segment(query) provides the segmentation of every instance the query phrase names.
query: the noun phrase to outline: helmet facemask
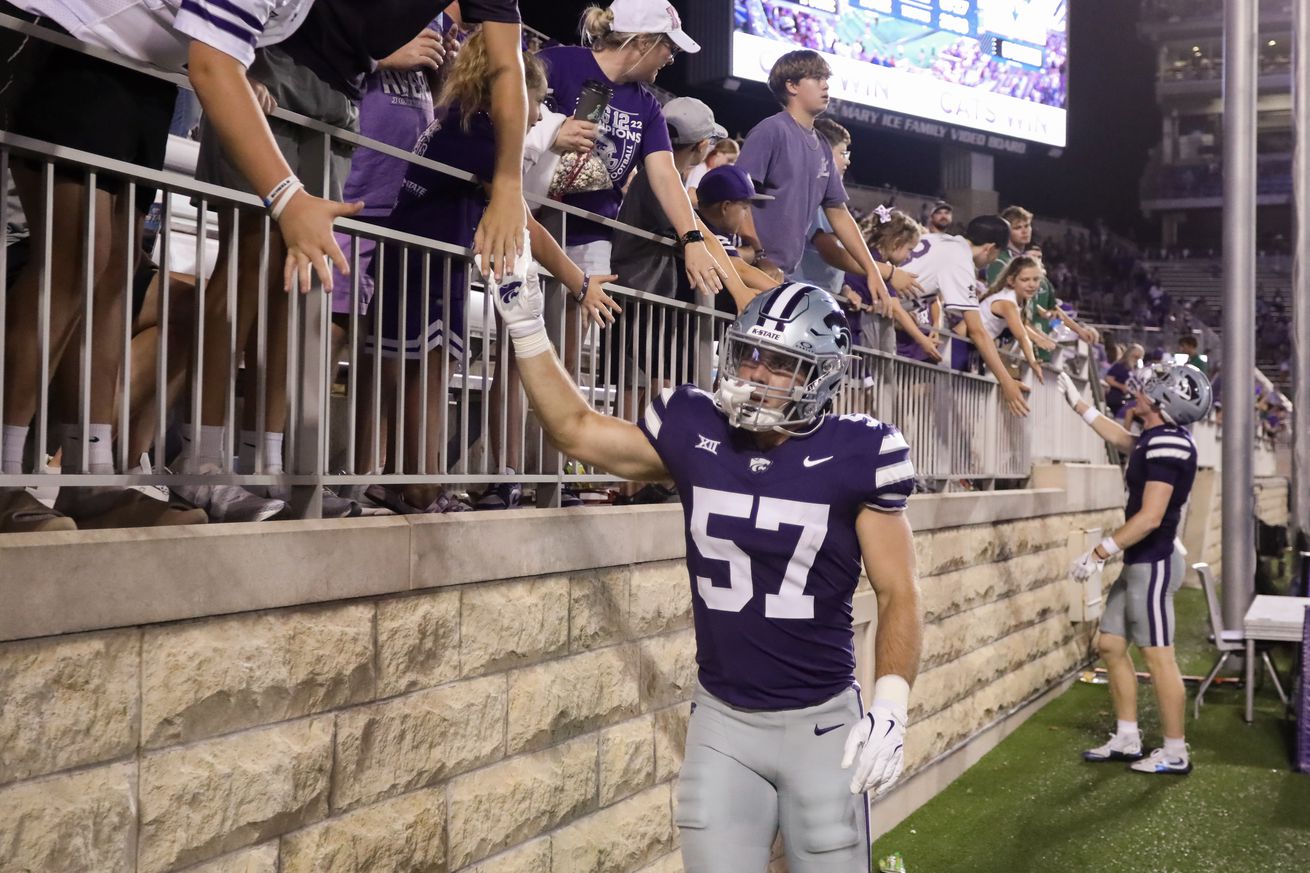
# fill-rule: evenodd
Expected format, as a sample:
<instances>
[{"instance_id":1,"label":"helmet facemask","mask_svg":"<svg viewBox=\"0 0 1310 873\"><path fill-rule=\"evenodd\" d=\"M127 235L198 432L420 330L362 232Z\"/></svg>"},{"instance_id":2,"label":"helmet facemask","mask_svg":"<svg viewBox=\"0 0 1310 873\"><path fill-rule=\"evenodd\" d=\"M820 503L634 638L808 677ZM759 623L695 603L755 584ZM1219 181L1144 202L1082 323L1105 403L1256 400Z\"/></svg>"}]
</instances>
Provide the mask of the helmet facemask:
<instances>
[{"instance_id":1,"label":"helmet facemask","mask_svg":"<svg viewBox=\"0 0 1310 873\"><path fill-rule=\"evenodd\" d=\"M811 423L821 412L821 399L831 395L830 382L840 382L845 370L845 356L823 355L792 348L731 328L723 339L715 399L728 417L730 426L761 432L775 430L794 433L792 428Z\"/></svg>"}]
</instances>

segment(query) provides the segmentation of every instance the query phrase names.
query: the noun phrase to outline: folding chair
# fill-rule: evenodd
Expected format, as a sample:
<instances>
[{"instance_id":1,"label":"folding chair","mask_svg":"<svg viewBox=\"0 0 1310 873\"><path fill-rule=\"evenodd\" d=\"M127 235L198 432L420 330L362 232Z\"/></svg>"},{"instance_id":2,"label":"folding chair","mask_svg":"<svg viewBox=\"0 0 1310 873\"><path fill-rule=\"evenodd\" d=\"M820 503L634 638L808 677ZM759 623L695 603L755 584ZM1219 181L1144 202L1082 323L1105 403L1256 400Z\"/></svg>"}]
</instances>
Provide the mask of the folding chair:
<instances>
[{"instance_id":1,"label":"folding chair","mask_svg":"<svg viewBox=\"0 0 1310 873\"><path fill-rule=\"evenodd\" d=\"M1223 628L1222 617L1212 570L1207 563L1196 563L1191 566L1197 574L1205 595L1213 643L1219 655L1217 661L1198 688L1194 704L1194 718L1198 718L1204 695L1231 656L1244 654L1245 645L1244 630L1227 630ZM1284 705L1288 704L1288 698L1268 653L1267 647L1258 647L1259 655Z\"/></svg>"}]
</instances>

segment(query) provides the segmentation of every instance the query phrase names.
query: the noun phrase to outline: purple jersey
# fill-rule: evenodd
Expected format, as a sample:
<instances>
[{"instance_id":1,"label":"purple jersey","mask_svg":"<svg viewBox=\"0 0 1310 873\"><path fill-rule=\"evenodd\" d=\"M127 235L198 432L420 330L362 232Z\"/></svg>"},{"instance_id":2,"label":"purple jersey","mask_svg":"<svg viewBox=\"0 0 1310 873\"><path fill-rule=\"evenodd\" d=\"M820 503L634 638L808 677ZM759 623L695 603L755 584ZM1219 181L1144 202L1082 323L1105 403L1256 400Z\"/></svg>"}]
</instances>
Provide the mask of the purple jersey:
<instances>
[{"instance_id":1,"label":"purple jersey","mask_svg":"<svg viewBox=\"0 0 1310 873\"><path fill-rule=\"evenodd\" d=\"M652 153L672 150L668 130L659 102L650 91L638 83L615 84L605 76L590 49L576 46L559 46L541 50L537 55L546 65L551 92L547 100L553 110L571 116L586 80L594 79L612 88L613 93L599 126L599 137L593 152L604 161L612 184L605 190L564 195L563 202L610 218L616 218L623 198L622 189L632 169ZM610 238L610 231L597 223L571 218L567 226L567 244L574 245Z\"/></svg>"},{"instance_id":2,"label":"purple jersey","mask_svg":"<svg viewBox=\"0 0 1310 873\"><path fill-rule=\"evenodd\" d=\"M1182 428L1166 424L1145 430L1139 437L1129 459L1126 475L1129 496L1125 516L1130 518L1140 511L1146 484L1151 481L1166 482L1174 487L1162 523L1143 540L1125 550L1123 559L1128 563L1148 563L1168 558L1173 552L1175 538L1183 507L1189 498L1197 467L1197 451L1190 434Z\"/></svg>"},{"instance_id":3,"label":"purple jersey","mask_svg":"<svg viewBox=\"0 0 1310 873\"><path fill-rule=\"evenodd\" d=\"M692 588L700 683L713 695L736 707L759 710L796 709L825 701L856 684L851 602L861 571L861 550L854 525L864 507L890 512L902 511L915 482L906 441L897 429L864 415L827 416L810 436L791 438L770 450L757 450L746 431L731 428L709 394L689 385L665 390L651 402L640 425L677 484L685 512L687 564Z\"/></svg>"}]
</instances>

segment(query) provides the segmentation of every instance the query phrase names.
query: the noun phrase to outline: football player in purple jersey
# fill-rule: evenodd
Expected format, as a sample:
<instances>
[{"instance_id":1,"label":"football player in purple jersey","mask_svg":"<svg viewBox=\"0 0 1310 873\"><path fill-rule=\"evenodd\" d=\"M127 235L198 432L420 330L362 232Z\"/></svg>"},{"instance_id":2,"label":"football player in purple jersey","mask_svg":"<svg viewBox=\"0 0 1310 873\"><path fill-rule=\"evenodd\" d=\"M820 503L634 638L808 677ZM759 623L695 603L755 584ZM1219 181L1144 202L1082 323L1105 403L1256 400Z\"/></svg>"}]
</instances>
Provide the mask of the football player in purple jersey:
<instances>
[{"instance_id":1,"label":"football player in purple jersey","mask_svg":"<svg viewBox=\"0 0 1310 873\"><path fill-rule=\"evenodd\" d=\"M831 402L846 373L851 342L846 319L830 295L812 286L786 283L753 298L720 342L718 381L712 394L688 385L666 390L650 403L639 425L601 414L587 405L554 353L542 319L542 295L529 262L492 292L514 345L526 391L552 443L570 456L635 481L675 481L682 500L699 669L678 790L677 821L686 873L731 873L764 871L777 832L781 831L791 873L864 873L871 866L867 792L887 790L900 775L910 687L918 670L922 631L911 531L904 510L915 481L907 443L897 428L864 415L830 415ZM873 702L866 712L856 682L851 603L863 565L878 600Z\"/></svg>"},{"instance_id":2,"label":"football player in purple jersey","mask_svg":"<svg viewBox=\"0 0 1310 873\"><path fill-rule=\"evenodd\" d=\"M1207 416L1212 404L1212 388L1206 375L1190 365L1155 364L1129 377L1128 388L1142 414L1143 432L1137 437L1084 402L1068 374L1060 373L1059 385L1069 404L1101 438L1130 456L1125 477L1128 493L1125 523L1074 563L1071 574L1080 582L1099 572L1108 558L1123 552L1124 570L1108 593L1097 639L1097 647L1106 665L1118 728L1106 744L1083 752L1083 759L1090 762L1126 761L1138 773L1184 775L1193 769L1184 736L1185 689L1174 651L1174 594L1182 581L1186 566L1175 539L1183 508L1190 494L1197 468L1197 452L1187 426ZM1137 679L1128 648L1130 641L1138 646L1146 659L1159 705L1164 744L1146 755L1137 723Z\"/></svg>"}]
</instances>

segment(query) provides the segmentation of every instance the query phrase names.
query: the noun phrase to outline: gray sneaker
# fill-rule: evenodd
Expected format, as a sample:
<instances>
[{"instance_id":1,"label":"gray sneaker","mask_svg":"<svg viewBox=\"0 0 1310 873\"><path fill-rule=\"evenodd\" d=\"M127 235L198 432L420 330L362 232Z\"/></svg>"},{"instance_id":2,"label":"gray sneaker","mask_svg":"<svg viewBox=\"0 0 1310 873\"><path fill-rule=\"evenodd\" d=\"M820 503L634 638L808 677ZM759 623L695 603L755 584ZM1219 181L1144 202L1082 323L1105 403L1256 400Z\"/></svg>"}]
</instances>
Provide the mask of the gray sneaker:
<instances>
[{"instance_id":1,"label":"gray sneaker","mask_svg":"<svg viewBox=\"0 0 1310 873\"><path fill-rule=\"evenodd\" d=\"M212 522L255 522L267 520L281 512L287 504L282 500L260 497L240 486L224 484L202 485L179 485L171 488L171 494L185 503L204 510ZM202 469L198 472L205 473L217 472L216 468Z\"/></svg>"},{"instance_id":2,"label":"gray sneaker","mask_svg":"<svg viewBox=\"0 0 1310 873\"><path fill-rule=\"evenodd\" d=\"M362 512L360 504L356 500L340 496L324 485L322 492L322 502L321 517L327 519L347 518L360 516ZM266 489L269 497L280 500L289 505L290 501L290 488L286 486L271 486Z\"/></svg>"}]
</instances>

